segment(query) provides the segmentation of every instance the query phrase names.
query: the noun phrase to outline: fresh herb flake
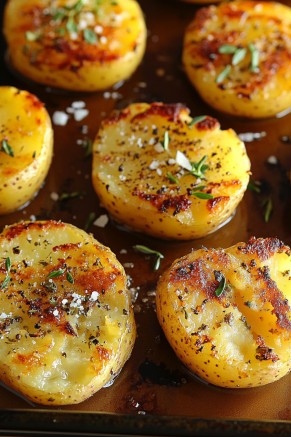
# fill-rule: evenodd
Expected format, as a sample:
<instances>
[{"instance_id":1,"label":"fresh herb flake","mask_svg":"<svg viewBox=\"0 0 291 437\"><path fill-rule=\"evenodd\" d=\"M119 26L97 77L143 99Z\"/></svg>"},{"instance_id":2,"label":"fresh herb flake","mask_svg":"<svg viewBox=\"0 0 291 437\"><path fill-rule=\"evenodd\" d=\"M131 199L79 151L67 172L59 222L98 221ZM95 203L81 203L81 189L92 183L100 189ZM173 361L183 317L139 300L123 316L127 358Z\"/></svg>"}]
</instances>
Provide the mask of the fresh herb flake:
<instances>
[{"instance_id":1,"label":"fresh herb flake","mask_svg":"<svg viewBox=\"0 0 291 437\"><path fill-rule=\"evenodd\" d=\"M231 61L232 65L236 65L242 61L245 57L247 52L247 49L245 48L238 48L234 54Z\"/></svg>"},{"instance_id":2,"label":"fresh herb flake","mask_svg":"<svg viewBox=\"0 0 291 437\"><path fill-rule=\"evenodd\" d=\"M208 193L203 192L199 191L191 191L191 195L192 195L198 198L207 200L209 199L213 199L214 197L214 196Z\"/></svg>"},{"instance_id":3,"label":"fresh herb flake","mask_svg":"<svg viewBox=\"0 0 291 437\"><path fill-rule=\"evenodd\" d=\"M91 29L87 28L83 30L83 36L85 41L89 44L95 44L97 41L97 36L95 32Z\"/></svg>"},{"instance_id":4,"label":"fresh herb flake","mask_svg":"<svg viewBox=\"0 0 291 437\"><path fill-rule=\"evenodd\" d=\"M0 150L2 151L11 157L14 157L14 153L12 148L7 141L8 140L3 139L1 142L1 148Z\"/></svg>"},{"instance_id":5,"label":"fresh herb flake","mask_svg":"<svg viewBox=\"0 0 291 437\"><path fill-rule=\"evenodd\" d=\"M206 115L200 115L202 116L197 116L193 118L192 119L190 123L187 125L191 128L193 126L206 119Z\"/></svg>"},{"instance_id":6,"label":"fresh herb flake","mask_svg":"<svg viewBox=\"0 0 291 437\"><path fill-rule=\"evenodd\" d=\"M74 279L72 275L69 271L67 271L66 276L67 281L72 284L74 284Z\"/></svg>"},{"instance_id":7,"label":"fresh herb flake","mask_svg":"<svg viewBox=\"0 0 291 437\"><path fill-rule=\"evenodd\" d=\"M170 142L169 133L168 131L165 131L164 135L164 139L163 140L162 145L164 149L164 150L168 150L169 146L169 140Z\"/></svg>"},{"instance_id":8,"label":"fresh herb flake","mask_svg":"<svg viewBox=\"0 0 291 437\"><path fill-rule=\"evenodd\" d=\"M90 212L87 218L86 222L84 226L84 230L87 231L93 223L96 217L96 216L95 212Z\"/></svg>"},{"instance_id":9,"label":"fresh herb flake","mask_svg":"<svg viewBox=\"0 0 291 437\"><path fill-rule=\"evenodd\" d=\"M219 284L215 291L215 295L218 297L220 297L225 290L226 286L226 279L224 275L220 273L221 278L219 282Z\"/></svg>"},{"instance_id":10,"label":"fresh herb flake","mask_svg":"<svg viewBox=\"0 0 291 437\"><path fill-rule=\"evenodd\" d=\"M264 220L267 224L269 222L273 209L273 205L272 200L270 197L266 199L263 205L264 207Z\"/></svg>"},{"instance_id":11,"label":"fresh herb flake","mask_svg":"<svg viewBox=\"0 0 291 437\"><path fill-rule=\"evenodd\" d=\"M58 269L60 270L56 270L51 272L47 275L47 279L57 278L58 277L64 274L65 273L65 269Z\"/></svg>"},{"instance_id":12,"label":"fresh herb flake","mask_svg":"<svg viewBox=\"0 0 291 437\"><path fill-rule=\"evenodd\" d=\"M221 83L227 78L231 71L231 65L227 65L216 78L216 83L220 84Z\"/></svg>"},{"instance_id":13,"label":"fresh herb flake","mask_svg":"<svg viewBox=\"0 0 291 437\"><path fill-rule=\"evenodd\" d=\"M10 275L9 275L11 268L11 261L9 257L8 256L5 260L5 264L6 276L2 283L0 287L1 290L7 287L10 281Z\"/></svg>"},{"instance_id":14,"label":"fresh herb flake","mask_svg":"<svg viewBox=\"0 0 291 437\"><path fill-rule=\"evenodd\" d=\"M172 183L177 184L179 183L178 179L174 176L173 175L172 173L168 172L166 176L167 176L168 180Z\"/></svg>"},{"instance_id":15,"label":"fresh herb flake","mask_svg":"<svg viewBox=\"0 0 291 437\"><path fill-rule=\"evenodd\" d=\"M252 72L257 72L259 69L259 58L260 56L259 51L254 44L250 43L248 46L249 49L251 53L251 63L250 68Z\"/></svg>"},{"instance_id":16,"label":"fresh herb flake","mask_svg":"<svg viewBox=\"0 0 291 437\"><path fill-rule=\"evenodd\" d=\"M256 193L259 194L261 193L261 183L258 181L254 180L250 180L248 184L247 189Z\"/></svg>"},{"instance_id":17,"label":"fresh herb flake","mask_svg":"<svg viewBox=\"0 0 291 437\"><path fill-rule=\"evenodd\" d=\"M233 45L229 44L225 44L221 46L220 46L218 50L219 53L222 54L233 54L237 51L237 47Z\"/></svg>"}]
</instances>

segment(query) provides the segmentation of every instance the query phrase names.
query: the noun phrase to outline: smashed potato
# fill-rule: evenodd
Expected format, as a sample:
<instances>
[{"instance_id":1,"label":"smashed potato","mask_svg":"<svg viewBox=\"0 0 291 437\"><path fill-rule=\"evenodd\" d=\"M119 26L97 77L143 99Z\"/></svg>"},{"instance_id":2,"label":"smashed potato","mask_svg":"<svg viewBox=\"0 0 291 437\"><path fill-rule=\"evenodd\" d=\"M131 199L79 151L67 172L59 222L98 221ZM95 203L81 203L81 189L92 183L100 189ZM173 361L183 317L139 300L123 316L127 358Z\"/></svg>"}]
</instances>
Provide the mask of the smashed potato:
<instances>
[{"instance_id":1,"label":"smashed potato","mask_svg":"<svg viewBox=\"0 0 291 437\"><path fill-rule=\"evenodd\" d=\"M24 76L36 82L58 88L79 91L93 91L106 89L130 77L140 63L144 54L146 42L146 27L142 11L138 3L134 0L120 0L116 1L106 0L97 1L93 0L9 0L6 7L4 17L4 32L7 42L10 62L16 71L20 72Z\"/></svg>"},{"instance_id":2,"label":"smashed potato","mask_svg":"<svg viewBox=\"0 0 291 437\"><path fill-rule=\"evenodd\" d=\"M42 102L34 95L26 91L9 86L2 86L0 89L0 214L5 214L13 212L22 207L36 195L41 187L48 173L51 163L53 151L53 132L49 115Z\"/></svg>"},{"instance_id":3,"label":"smashed potato","mask_svg":"<svg viewBox=\"0 0 291 437\"><path fill-rule=\"evenodd\" d=\"M46 405L62 405L79 403L92 395L117 375L130 355L135 341L136 330L130 296L126 285L127 279L123 268L109 248L105 247L88 234L72 225L54 221L21 222L6 227L0 236L1 253L0 268L0 357L0 378L4 383L35 403Z\"/></svg>"},{"instance_id":4,"label":"smashed potato","mask_svg":"<svg viewBox=\"0 0 291 437\"><path fill-rule=\"evenodd\" d=\"M291 249L276 238L253 238L246 243L239 243L227 249L199 249L175 261L172 265L160 278L157 288L156 302L158 318L165 335L178 357L189 369L209 383L222 387L235 388L255 387L274 382L287 374L291 369Z\"/></svg>"},{"instance_id":5,"label":"smashed potato","mask_svg":"<svg viewBox=\"0 0 291 437\"><path fill-rule=\"evenodd\" d=\"M243 196L248 184L250 171L250 162L243 143L232 129L221 130L218 120L208 116L193 118L189 116L189 109L180 104L146 103L133 104L119 112L115 112L103 122L93 144L93 158L92 179L94 188L102 204L116 221L131 229L165 239L189 239L202 237L216 230L231 218Z\"/></svg>"},{"instance_id":6,"label":"smashed potato","mask_svg":"<svg viewBox=\"0 0 291 437\"><path fill-rule=\"evenodd\" d=\"M252 118L270 117L290 110L291 104L291 8L280 3L269 1L232 1L201 8L197 13L185 32L182 57L185 71L189 79L203 99L215 109L234 115Z\"/></svg>"}]
</instances>

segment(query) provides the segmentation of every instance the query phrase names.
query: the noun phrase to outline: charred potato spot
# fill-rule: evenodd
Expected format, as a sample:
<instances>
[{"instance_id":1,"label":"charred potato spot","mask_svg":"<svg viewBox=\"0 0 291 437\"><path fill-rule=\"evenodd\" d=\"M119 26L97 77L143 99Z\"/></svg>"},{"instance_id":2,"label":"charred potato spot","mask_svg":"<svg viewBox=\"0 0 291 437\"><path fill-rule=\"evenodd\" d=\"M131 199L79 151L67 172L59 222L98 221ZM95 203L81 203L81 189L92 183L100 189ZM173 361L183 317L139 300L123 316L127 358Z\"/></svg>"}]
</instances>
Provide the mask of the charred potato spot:
<instances>
[{"instance_id":1,"label":"charred potato spot","mask_svg":"<svg viewBox=\"0 0 291 437\"><path fill-rule=\"evenodd\" d=\"M167 339L181 361L193 372L208 382L221 387L236 388L254 387L268 384L281 378L291 371L291 257L290 248L276 238L252 238L246 243L239 243L227 249L199 249L175 261L169 269L161 275L157 287L156 301L158 318Z\"/></svg>"},{"instance_id":2,"label":"charred potato spot","mask_svg":"<svg viewBox=\"0 0 291 437\"><path fill-rule=\"evenodd\" d=\"M232 129L222 130L218 121L208 116L195 123L189 114L189 109L180 104L165 104L156 102L151 104L143 103L133 104L121 111L115 112L103 121L93 145L92 179L94 188L101 202L116 221L136 230L158 237L170 239L188 239L202 237L216 230L231 218L243 196L248 183L250 171L250 162L244 145Z\"/></svg>"},{"instance_id":3,"label":"charred potato spot","mask_svg":"<svg viewBox=\"0 0 291 437\"><path fill-rule=\"evenodd\" d=\"M291 8L276 2L232 1L201 8L185 31L182 57L185 71L189 79L203 99L211 106L223 112L250 118L270 117L290 109L291 103L291 91L289 86L291 79Z\"/></svg>"},{"instance_id":4,"label":"charred potato spot","mask_svg":"<svg viewBox=\"0 0 291 437\"><path fill-rule=\"evenodd\" d=\"M46 177L49 170L52 158L53 148L53 133L49 115L43 104L37 97L26 91L3 85L0 89L0 165L0 214L7 214L15 211L23 206L33 198L41 187Z\"/></svg>"},{"instance_id":5,"label":"charred potato spot","mask_svg":"<svg viewBox=\"0 0 291 437\"><path fill-rule=\"evenodd\" d=\"M58 88L79 91L93 91L106 89L118 82L127 79L136 70L142 59L145 50L146 40L146 29L143 14L139 5L135 0L121 0L114 2L109 0L80 2L72 0L41 1L37 0L9 0L5 9L4 20L4 33L8 44L9 58L13 68L28 78L36 82Z\"/></svg>"},{"instance_id":6,"label":"charred potato spot","mask_svg":"<svg viewBox=\"0 0 291 437\"><path fill-rule=\"evenodd\" d=\"M118 374L131 354L136 334L134 318L124 270L112 252L89 235L72 225L53 221L20 222L6 227L0 236L2 252L0 264L0 302L1 306L0 323L0 377L2 381L34 402L45 405L62 405L79 403L92 395Z\"/></svg>"}]
</instances>

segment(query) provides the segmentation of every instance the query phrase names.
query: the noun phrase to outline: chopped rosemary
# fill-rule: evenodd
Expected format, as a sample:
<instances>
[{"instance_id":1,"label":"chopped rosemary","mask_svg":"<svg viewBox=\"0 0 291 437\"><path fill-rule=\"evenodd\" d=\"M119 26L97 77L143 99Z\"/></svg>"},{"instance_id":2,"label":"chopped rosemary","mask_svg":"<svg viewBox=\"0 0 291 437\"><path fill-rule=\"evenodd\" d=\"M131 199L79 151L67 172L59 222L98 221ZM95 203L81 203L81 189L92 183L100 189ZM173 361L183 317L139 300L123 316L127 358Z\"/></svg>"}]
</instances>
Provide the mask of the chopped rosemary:
<instances>
[{"instance_id":1,"label":"chopped rosemary","mask_svg":"<svg viewBox=\"0 0 291 437\"><path fill-rule=\"evenodd\" d=\"M179 183L178 179L174 176L173 177L172 173L168 172L166 176L167 176L167 177L171 183L177 184Z\"/></svg>"},{"instance_id":2,"label":"chopped rosemary","mask_svg":"<svg viewBox=\"0 0 291 437\"><path fill-rule=\"evenodd\" d=\"M169 140L170 142L169 133L168 131L165 131L164 135L164 139L163 140L162 145L164 149L164 150L168 150L169 146Z\"/></svg>"},{"instance_id":3,"label":"chopped rosemary","mask_svg":"<svg viewBox=\"0 0 291 437\"><path fill-rule=\"evenodd\" d=\"M251 54L251 64L250 68L252 72L257 72L259 68L259 51L255 46L254 44L250 43L248 46L249 49Z\"/></svg>"},{"instance_id":4,"label":"chopped rosemary","mask_svg":"<svg viewBox=\"0 0 291 437\"><path fill-rule=\"evenodd\" d=\"M190 128L194 125L204 120L205 120L206 116L207 115L199 115L201 116L197 116L193 118L192 119L189 123L188 125Z\"/></svg>"},{"instance_id":5,"label":"chopped rosemary","mask_svg":"<svg viewBox=\"0 0 291 437\"><path fill-rule=\"evenodd\" d=\"M231 69L231 65L228 64L221 72L216 78L216 83L220 84L221 83L227 78L230 73Z\"/></svg>"},{"instance_id":6,"label":"chopped rosemary","mask_svg":"<svg viewBox=\"0 0 291 437\"><path fill-rule=\"evenodd\" d=\"M76 23L73 18L69 18L66 24L66 29L67 29L69 33L77 33L78 31L78 27Z\"/></svg>"},{"instance_id":7,"label":"chopped rosemary","mask_svg":"<svg viewBox=\"0 0 291 437\"><path fill-rule=\"evenodd\" d=\"M217 287L215 291L215 295L218 297L222 295L226 288L226 279L224 275L220 272L216 271L214 272L215 278L215 279L219 281L218 287Z\"/></svg>"},{"instance_id":8,"label":"chopped rosemary","mask_svg":"<svg viewBox=\"0 0 291 437\"><path fill-rule=\"evenodd\" d=\"M139 252L149 255L154 255L156 258L153 268L155 271L159 269L161 260L162 259L164 258L164 255L161 253L155 250L153 250L143 245L136 245L132 247Z\"/></svg>"},{"instance_id":9,"label":"chopped rosemary","mask_svg":"<svg viewBox=\"0 0 291 437\"><path fill-rule=\"evenodd\" d=\"M7 141L8 140L3 139L1 142L1 146L0 150L2 151L11 157L14 157L14 153L12 148Z\"/></svg>"},{"instance_id":10,"label":"chopped rosemary","mask_svg":"<svg viewBox=\"0 0 291 437\"><path fill-rule=\"evenodd\" d=\"M226 66L216 78L216 83L220 84L222 82L227 78L231 71L232 66L236 66L245 58L248 51L250 52L251 58L250 67L250 71L254 72L258 72L259 68L259 52L257 48L256 48L254 44L250 43L247 48L243 47L239 47L229 44L224 44L217 49L220 54L231 54L232 56L231 60L231 64L226 65Z\"/></svg>"},{"instance_id":11,"label":"chopped rosemary","mask_svg":"<svg viewBox=\"0 0 291 437\"><path fill-rule=\"evenodd\" d=\"M91 29L87 28L83 30L83 36L85 41L89 44L95 44L97 41L97 37L96 33Z\"/></svg>"},{"instance_id":12,"label":"chopped rosemary","mask_svg":"<svg viewBox=\"0 0 291 437\"><path fill-rule=\"evenodd\" d=\"M208 193L203 192L199 191L191 191L190 194L198 198L207 200L209 199L213 199L214 197L214 196Z\"/></svg>"},{"instance_id":13,"label":"chopped rosemary","mask_svg":"<svg viewBox=\"0 0 291 437\"><path fill-rule=\"evenodd\" d=\"M273 210L273 205L272 200L269 196L263 203L264 209L264 220L267 224L269 222L270 218L271 215Z\"/></svg>"},{"instance_id":14,"label":"chopped rosemary","mask_svg":"<svg viewBox=\"0 0 291 437\"><path fill-rule=\"evenodd\" d=\"M232 58L232 62L231 60L232 65L236 65L242 61L245 57L247 52L247 49L245 48L238 48L235 52Z\"/></svg>"},{"instance_id":15,"label":"chopped rosemary","mask_svg":"<svg viewBox=\"0 0 291 437\"><path fill-rule=\"evenodd\" d=\"M82 147L84 148L85 152L85 158L86 158L92 155L92 153L93 143L91 139L87 138L82 141Z\"/></svg>"},{"instance_id":16,"label":"chopped rosemary","mask_svg":"<svg viewBox=\"0 0 291 437\"><path fill-rule=\"evenodd\" d=\"M259 181L254 180L250 180L248 184L247 189L256 193L259 194L261 193L261 182Z\"/></svg>"},{"instance_id":17,"label":"chopped rosemary","mask_svg":"<svg viewBox=\"0 0 291 437\"><path fill-rule=\"evenodd\" d=\"M47 275L47 279L50 279L58 277L64 274L65 273L65 269L58 269L60 270L56 270L51 272Z\"/></svg>"},{"instance_id":18,"label":"chopped rosemary","mask_svg":"<svg viewBox=\"0 0 291 437\"><path fill-rule=\"evenodd\" d=\"M66 276L67 281L72 284L74 284L74 279L72 275L69 271L67 271Z\"/></svg>"},{"instance_id":19,"label":"chopped rosemary","mask_svg":"<svg viewBox=\"0 0 291 437\"><path fill-rule=\"evenodd\" d=\"M219 47L218 52L221 54L233 54L237 51L237 47L233 45L229 44L224 44Z\"/></svg>"},{"instance_id":20,"label":"chopped rosemary","mask_svg":"<svg viewBox=\"0 0 291 437\"><path fill-rule=\"evenodd\" d=\"M10 281L10 275L11 265L11 261L9 257L8 256L5 260L5 264L6 276L2 283L0 287L1 290L8 286L8 285Z\"/></svg>"},{"instance_id":21,"label":"chopped rosemary","mask_svg":"<svg viewBox=\"0 0 291 437\"><path fill-rule=\"evenodd\" d=\"M75 191L76 192L67 193L65 192L60 195L58 200L61 202L64 201L71 199L77 198L81 196L82 194L81 192Z\"/></svg>"},{"instance_id":22,"label":"chopped rosemary","mask_svg":"<svg viewBox=\"0 0 291 437\"><path fill-rule=\"evenodd\" d=\"M95 212L90 212L87 218L86 222L84 226L84 230L87 231L93 223L96 217L96 216Z\"/></svg>"}]
</instances>

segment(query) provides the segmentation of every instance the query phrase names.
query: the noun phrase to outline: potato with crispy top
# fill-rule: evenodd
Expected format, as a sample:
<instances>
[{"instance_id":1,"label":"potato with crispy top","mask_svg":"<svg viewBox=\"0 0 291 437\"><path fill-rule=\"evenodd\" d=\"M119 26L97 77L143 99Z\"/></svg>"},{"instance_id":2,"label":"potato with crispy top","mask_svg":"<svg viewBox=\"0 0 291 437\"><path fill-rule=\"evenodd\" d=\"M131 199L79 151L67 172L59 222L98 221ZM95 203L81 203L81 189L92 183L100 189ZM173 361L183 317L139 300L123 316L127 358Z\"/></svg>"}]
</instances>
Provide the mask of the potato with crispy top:
<instances>
[{"instance_id":1,"label":"potato with crispy top","mask_svg":"<svg viewBox=\"0 0 291 437\"><path fill-rule=\"evenodd\" d=\"M275 381L286 375L291 369L291 249L276 238L252 238L246 243L239 243L227 249L199 249L175 261L167 271L163 273L158 282L156 300L158 318L165 335L178 357L189 369L209 383L222 387L235 388L243 388L261 386Z\"/></svg>"},{"instance_id":2,"label":"potato with crispy top","mask_svg":"<svg viewBox=\"0 0 291 437\"><path fill-rule=\"evenodd\" d=\"M144 54L146 42L146 26L142 11L137 1L133 0L120 0L116 1L106 0L97 1L93 0L9 0L6 7L4 17L4 32L8 46L9 59L14 69L26 77L36 82L58 88L77 91L93 91L106 89L131 76L141 62Z\"/></svg>"},{"instance_id":3,"label":"potato with crispy top","mask_svg":"<svg viewBox=\"0 0 291 437\"><path fill-rule=\"evenodd\" d=\"M103 122L93 144L93 158L92 179L94 188L102 204L116 221L132 229L165 239L189 239L202 237L216 230L231 218L243 196L248 184L250 171L250 162L243 143L232 129L221 130L218 120L208 116L193 118L189 116L189 109L180 104L146 103L136 103L119 112L115 112Z\"/></svg>"},{"instance_id":4,"label":"potato with crispy top","mask_svg":"<svg viewBox=\"0 0 291 437\"><path fill-rule=\"evenodd\" d=\"M0 267L0 378L4 383L34 402L45 405L62 405L79 403L92 395L118 374L129 357L135 341L136 331L130 295L127 286L127 279L123 268L109 248L105 247L90 235L72 225L54 221L21 222L5 227L0 237L1 254Z\"/></svg>"},{"instance_id":5,"label":"potato with crispy top","mask_svg":"<svg viewBox=\"0 0 291 437\"><path fill-rule=\"evenodd\" d=\"M22 207L36 195L41 187L47 175L51 164L53 151L53 132L49 115L43 103L34 95L27 91L21 90L8 86L2 86L0 89L0 214L5 214L13 212Z\"/></svg>"},{"instance_id":6,"label":"potato with crispy top","mask_svg":"<svg viewBox=\"0 0 291 437\"><path fill-rule=\"evenodd\" d=\"M202 8L197 12L194 18L185 31L182 58L185 71L189 79L203 99L210 105L216 109L229 114L251 118L257 118L270 117L291 110L291 8L286 5L270 1L241 1L227 2Z\"/></svg>"}]
</instances>

